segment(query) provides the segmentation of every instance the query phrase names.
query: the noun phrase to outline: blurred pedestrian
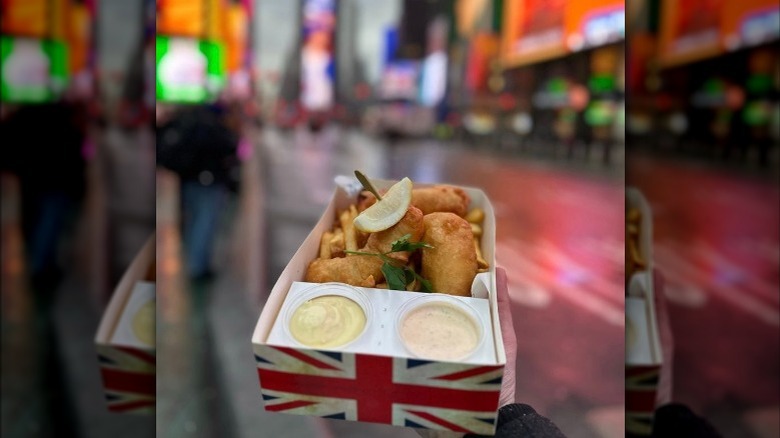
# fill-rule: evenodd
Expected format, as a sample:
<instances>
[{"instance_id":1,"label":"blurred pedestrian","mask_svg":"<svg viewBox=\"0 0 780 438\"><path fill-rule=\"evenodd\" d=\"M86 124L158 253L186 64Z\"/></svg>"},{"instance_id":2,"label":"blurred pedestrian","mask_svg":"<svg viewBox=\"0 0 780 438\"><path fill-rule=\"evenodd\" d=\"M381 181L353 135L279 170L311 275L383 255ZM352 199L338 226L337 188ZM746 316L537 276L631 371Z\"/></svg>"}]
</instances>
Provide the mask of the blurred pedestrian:
<instances>
[{"instance_id":1,"label":"blurred pedestrian","mask_svg":"<svg viewBox=\"0 0 780 438\"><path fill-rule=\"evenodd\" d=\"M185 107L174 113L157 131L157 164L176 172L181 180L182 217L183 235L188 273L192 279L207 279L212 277L211 256L221 214L226 204L229 192L237 190L238 186L236 172L238 164L237 150L239 136L237 130L229 125L228 111L220 104Z\"/></svg>"},{"instance_id":2,"label":"blurred pedestrian","mask_svg":"<svg viewBox=\"0 0 780 438\"><path fill-rule=\"evenodd\" d=\"M2 150L2 170L14 174L19 179L22 209L22 230L26 249L28 272L37 293L48 297L62 278L62 269L57 260L59 244L70 220L75 214L85 191L85 160L82 151L85 135L82 115L78 106L61 101L49 103L30 105L21 105L3 118L1 131L4 142Z\"/></svg>"}]
</instances>

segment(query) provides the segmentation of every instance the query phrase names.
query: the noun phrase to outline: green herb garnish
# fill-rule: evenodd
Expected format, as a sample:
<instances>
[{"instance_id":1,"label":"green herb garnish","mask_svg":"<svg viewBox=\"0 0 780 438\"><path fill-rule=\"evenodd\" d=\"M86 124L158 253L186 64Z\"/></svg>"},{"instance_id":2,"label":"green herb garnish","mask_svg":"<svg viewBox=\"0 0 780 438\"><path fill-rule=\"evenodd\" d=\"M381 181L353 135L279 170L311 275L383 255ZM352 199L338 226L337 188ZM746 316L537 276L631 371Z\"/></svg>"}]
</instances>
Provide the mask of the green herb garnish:
<instances>
[{"instance_id":1,"label":"green herb garnish","mask_svg":"<svg viewBox=\"0 0 780 438\"><path fill-rule=\"evenodd\" d=\"M423 248L433 248L433 246L423 242L408 242L412 234L407 234L392 243L390 251L382 253L376 253L360 251L344 251L349 254L372 256L378 257L384 262L381 269L390 289L394 290L405 291L407 286L416 279L420 282L423 292L433 292L433 288L429 281L425 279L412 269L406 266L397 266L398 261L388 256L390 253L407 251L411 252Z\"/></svg>"},{"instance_id":2,"label":"green herb garnish","mask_svg":"<svg viewBox=\"0 0 780 438\"><path fill-rule=\"evenodd\" d=\"M412 252L418 249L425 248L432 248L434 247L424 242L409 242L409 238L411 238L411 234L407 234L392 243L390 252L398 252L407 251Z\"/></svg>"}]
</instances>

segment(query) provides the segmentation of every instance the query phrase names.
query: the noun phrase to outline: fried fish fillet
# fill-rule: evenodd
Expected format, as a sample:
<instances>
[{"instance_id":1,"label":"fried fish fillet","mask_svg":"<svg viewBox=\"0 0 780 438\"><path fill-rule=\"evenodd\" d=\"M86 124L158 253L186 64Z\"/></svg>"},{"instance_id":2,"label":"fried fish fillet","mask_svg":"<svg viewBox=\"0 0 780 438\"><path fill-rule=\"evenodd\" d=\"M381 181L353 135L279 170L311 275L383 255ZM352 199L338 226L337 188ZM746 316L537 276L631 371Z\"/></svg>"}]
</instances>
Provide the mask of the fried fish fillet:
<instances>
[{"instance_id":1,"label":"fried fish fillet","mask_svg":"<svg viewBox=\"0 0 780 438\"><path fill-rule=\"evenodd\" d=\"M373 287L384 279L381 269L383 262L379 257L359 255L351 255L342 258L324 259L316 259L310 263L304 281L316 283L338 282L360 287ZM384 231L371 234L361 251L374 253L390 251L393 242L407 234L411 235L409 242L416 242L420 240L423 234L423 214L417 207L410 206L405 215L397 224ZM404 263L408 261L409 252L396 252L388 255Z\"/></svg>"},{"instance_id":2,"label":"fried fish fillet","mask_svg":"<svg viewBox=\"0 0 780 438\"><path fill-rule=\"evenodd\" d=\"M422 276L430 281L433 291L452 295L471 296L471 286L477 272L477 259L471 227L466 220L453 213L445 212L438 212L425 215L423 220L425 228L422 240L434 247L422 249Z\"/></svg>"},{"instance_id":3,"label":"fried fish fillet","mask_svg":"<svg viewBox=\"0 0 780 438\"><path fill-rule=\"evenodd\" d=\"M391 250L393 242L408 234L410 235L409 242L418 242L422 238L424 231L423 219L424 215L419 208L410 205L404 217L395 225L386 230L370 234L362 251L379 252L383 253ZM404 262L408 261L409 256L409 252L395 252L388 255L388 256Z\"/></svg>"},{"instance_id":4,"label":"fried fish fillet","mask_svg":"<svg viewBox=\"0 0 780 438\"><path fill-rule=\"evenodd\" d=\"M382 281L383 275L381 271L382 260L376 257L364 256L350 256L346 257L329 259L316 259L310 263L304 281L314 283L338 282L360 287L374 287L377 283Z\"/></svg>"},{"instance_id":5,"label":"fried fish fillet","mask_svg":"<svg viewBox=\"0 0 780 438\"><path fill-rule=\"evenodd\" d=\"M412 199L411 204L421 210L425 215L436 212L450 212L462 217L466 215L469 205L471 201L469 196L460 188L447 185L437 185L437 186L418 188L412 189ZM365 197L358 205L358 210L362 211L375 203L376 199L373 194L366 192Z\"/></svg>"}]
</instances>

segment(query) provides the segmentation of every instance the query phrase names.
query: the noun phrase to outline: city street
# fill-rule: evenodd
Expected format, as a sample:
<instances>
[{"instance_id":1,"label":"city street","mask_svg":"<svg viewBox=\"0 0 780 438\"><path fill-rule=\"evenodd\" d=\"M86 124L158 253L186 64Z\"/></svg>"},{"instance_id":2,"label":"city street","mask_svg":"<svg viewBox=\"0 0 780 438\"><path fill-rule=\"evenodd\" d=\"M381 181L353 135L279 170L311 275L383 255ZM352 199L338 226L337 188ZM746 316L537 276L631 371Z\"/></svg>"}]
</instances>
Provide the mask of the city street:
<instances>
[{"instance_id":1,"label":"city street","mask_svg":"<svg viewBox=\"0 0 780 438\"><path fill-rule=\"evenodd\" d=\"M778 1L600 1L300 0L296 1L2 0L0 212L1 438L278 438L445 438L496 427L499 436L547 435L551 423L569 438L704 436L780 438L780 83ZM481 195L464 210L463 192L446 187L414 192L404 182L374 198L358 195L357 170L370 179L466 187L484 191L496 221L483 222ZM471 318L426 293L417 301L412 291L447 292ZM345 283L365 286L366 297L342 293ZM502 379L500 336L510 354ZM340 217L323 233L334 209ZM431 215L449 210L465 218Z\"/></svg>"},{"instance_id":2,"label":"city street","mask_svg":"<svg viewBox=\"0 0 780 438\"><path fill-rule=\"evenodd\" d=\"M252 135L255 153L244 164L242 193L224 216L221 237L213 258L218 274L211 287L198 285L179 292L163 287L164 275L181 275L163 268L159 280L171 302L189 301L192 316L178 319L178 324L190 327L189 352L182 352L181 339L169 338L172 346L178 341L177 353L158 357L158 372L168 388L177 387L175 380L197 380L169 361L195 360L206 380L175 396L181 404L158 406L158 415L188 417L166 422L166 436L189 436L200 430L205 435L219 421L240 437L247 437L278 430L288 436L307 436L318 430L319 436L399 436L399 428L267 413L263 409L249 339L272 284L319 217L333 191L335 175L351 175L356 168L373 177L397 179L408 175L414 182L446 182L483 188L491 199L497 214L497 264L507 269L518 347L517 398L552 419L569 437L614 437L623 435L623 360L624 353L622 212L623 196L621 173L581 163L567 168L546 162L429 140L406 140L391 144L356 132L330 127L317 134L302 130L283 132L272 130ZM175 228L163 223L169 208L161 204L158 208L158 231L163 247L175 247ZM162 266L179 267L174 251L160 250ZM205 401L198 410L193 396L220 400L210 409ZM158 202L173 202L174 196L158 192ZM158 191L174 189L158 177ZM169 314L161 296L159 314ZM256 226L262 226L261 236L250 235ZM263 247L252 256L252 245ZM401 436L418 436L410 430ZM205 329L196 321L206 320ZM163 339L158 327L158 343Z\"/></svg>"},{"instance_id":3,"label":"city street","mask_svg":"<svg viewBox=\"0 0 780 438\"><path fill-rule=\"evenodd\" d=\"M623 196L622 172L580 162L568 164L430 140L408 140L392 143L330 126L318 135L303 130L250 132L242 150L241 189L224 211L212 260L217 276L211 281L188 281L183 270L178 179L162 169L157 178L158 287L157 366L157 435L169 437L339 436L416 437L416 432L385 426L264 412L249 338L274 281L320 215L333 189L333 177L360 169L372 177L395 178L410 176L415 182L446 182L481 187L490 196L497 215L497 264L507 269L518 348L517 363L517 398L551 419L569 437L615 437L624 435ZM675 347L673 362L673 400L685 403L714 423L727 436L769 437L777 431L777 352L778 298L771 286L778 282L777 187L724 169L670 162L648 156L632 160L626 172L628 183L643 190L654 211L656 265L664 279ZM4 364L11 358L29 365L10 367L4 377L36 389L4 408L6 413L29 412L7 426L16 430L37 429L40 436L48 435L43 418L62 402L72 406L72 426L83 436L138 436L151 432L152 417L106 413L92 343L102 303L86 292L97 273L84 270L82 251L70 250L77 257L65 258L66 276L52 302L50 328L34 329L36 317L24 280L17 210L3 209L3 299L6 321L3 328ZM83 242L91 211L108 208L87 202L71 242ZM42 359L62 369L57 381L43 382ZM13 184L4 180L5 199L14 199Z\"/></svg>"}]
</instances>

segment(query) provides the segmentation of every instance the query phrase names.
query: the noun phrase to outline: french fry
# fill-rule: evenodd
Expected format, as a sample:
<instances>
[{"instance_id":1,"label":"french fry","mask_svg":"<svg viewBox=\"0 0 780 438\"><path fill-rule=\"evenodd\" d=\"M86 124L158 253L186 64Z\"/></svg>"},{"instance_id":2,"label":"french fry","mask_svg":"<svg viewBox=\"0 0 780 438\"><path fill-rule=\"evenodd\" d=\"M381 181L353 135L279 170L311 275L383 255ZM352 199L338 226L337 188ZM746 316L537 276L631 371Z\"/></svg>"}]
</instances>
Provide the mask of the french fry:
<instances>
[{"instance_id":1,"label":"french fry","mask_svg":"<svg viewBox=\"0 0 780 438\"><path fill-rule=\"evenodd\" d=\"M473 239L477 257L477 265L478 269L487 269L489 266L487 262L484 258L481 251L480 244L479 240L476 237Z\"/></svg>"},{"instance_id":2,"label":"french fry","mask_svg":"<svg viewBox=\"0 0 780 438\"><path fill-rule=\"evenodd\" d=\"M627 218L627 222L634 223L638 223L641 219L641 212L639 209L635 208L629 208L628 212L626 214Z\"/></svg>"},{"instance_id":3,"label":"french fry","mask_svg":"<svg viewBox=\"0 0 780 438\"><path fill-rule=\"evenodd\" d=\"M335 232L333 232L333 235L329 242L330 249L331 253L331 258L339 257L343 257L345 248L344 235L342 228L336 228Z\"/></svg>"},{"instance_id":4,"label":"french fry","mask_svg":"<svg viewBox=\"0 0 780 438\"><path fill-rule=\"evenodd\" d=\"M626 238L625 263L626 281L628 281L634 273L647 269L647 262L644 260L640 250L640 246L639 237L641 228L642 212L635 207L627 208L626 215Z\"/></svg>"},{"instance_id":5,"label":"french fry","mask_svg":"<svg viewBox=\"0 0 780 438\"><path fill-rule=\"evenodd\" d=\"M480 208L475 208L466 213L465 219L469 222L473 224L480 224L483 222L485 215L484 211Z\"/></svg>"},{"instance_id":6,"label":"french fry","mask_svg":"<svg viewBox=\"0 0 780 438\"><path fill-rule=\"evenodd\" d=\"M642 257L637 244L633 241L629 241L629 253L633 262L639 267L645 267L645 262Z\"/></svg>"},{"instance_id":7,"label":"french fry","mask_svg":"<svg viewBox=\"0 0 780 438\"><path fill-rule=\"evenodd\" d=\"M340 217L340 221L344 234L345 249L349 251L358 251L356 229L354 228L353 221L357 215L353 215L351 210L348 209L341 213Z\"/></svg>"},{"instance_id":8,"label":"french fry","mask_svg":"<svg viewBox=\"0 0 780 438\"><path fill-rule=\"evenodd\" d=\"M333 232L327 231L323 233L321 238L319 258L324 259L330 259L332 256L330 242L333 236Z\"/></svg>"},{"instance_id":9,"label":"french fry","mask_svg":"<svg viewBox=\"0 0 780 438\"><path fill-rule=\"evenodd\" d=\"M474 223L470 223L473 235L476 237L481 237L482 235L482 226Z\"/></svg>"},{"instance_id":10,"label":"french fry","mask_svg":"<svg viewBox=\"0 0 780 438\"><path fill-rule=\"evenodd\" d=\"M361 249L367 242L370 233L363 232L355 228L356 242L356 246ZM356 218L359 213L357 208L354 204L350 206L350 212L352 216L352 222Z\"/></svg>"}]
</instances>

